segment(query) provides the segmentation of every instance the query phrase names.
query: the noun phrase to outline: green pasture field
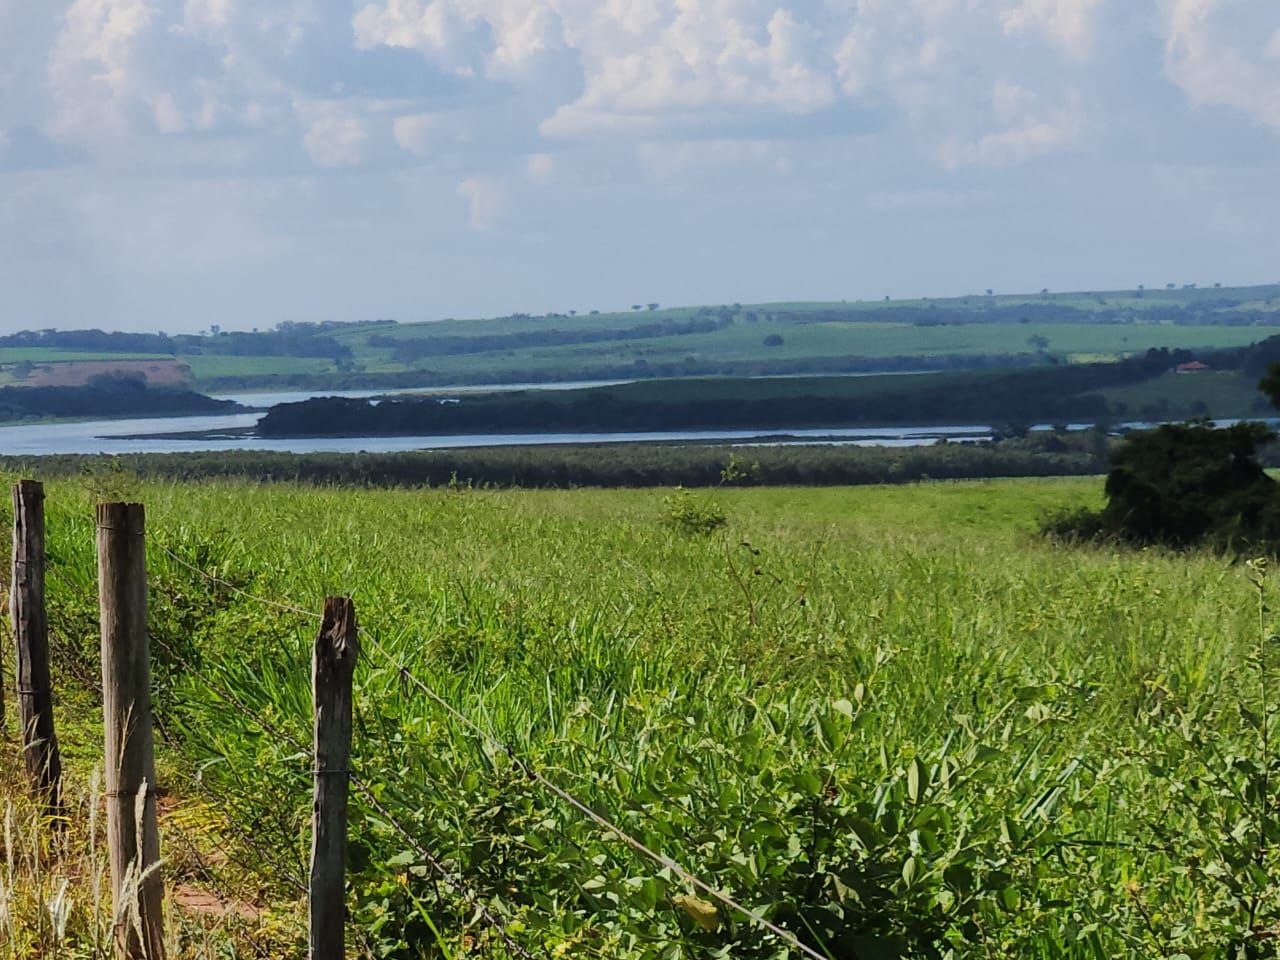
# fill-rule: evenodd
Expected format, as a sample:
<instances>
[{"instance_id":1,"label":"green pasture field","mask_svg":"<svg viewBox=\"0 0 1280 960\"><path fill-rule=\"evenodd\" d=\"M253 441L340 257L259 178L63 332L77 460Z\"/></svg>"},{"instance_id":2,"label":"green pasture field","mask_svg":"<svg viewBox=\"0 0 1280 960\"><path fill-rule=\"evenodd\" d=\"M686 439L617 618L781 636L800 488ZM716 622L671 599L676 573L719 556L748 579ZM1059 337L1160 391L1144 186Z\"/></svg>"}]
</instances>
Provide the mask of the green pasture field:
<instances>
[{"instance_id":1,"label":"green pasture field","mask_svg":"<svg viewBox=\"0 0 1280 960\"><path fill-rule=\"evenodd\" d=\"M649 311L604 312L596 314L581 312L573 316L567 314L460 319L452 318L430 321L380 325L364 325L355 328L335 330L335 336L355 349L370 335L384 335L399 340L430 336L473 336L517 333L555 329L568 331L595 330L624 330L639 325L690 320L698 313L698 307L678 307Z\"/></svg>"},{"instance_id":2,"label":"green pasture field","mask_svg":"<svg viewBox=\"0 0 1280 960\"><path fill-rule=\"evenodd\" d=\"M980 295L927 299L812 301L782 301L751 304L734 303L706 306L713 312L724 310L742 318L749 312L761 315L844 312L854 318L860 313L880 312L887 308L932 308L953 313L969 322L981 322L983 313L990 307L1041 306L1062 306L1095 313L1116 309L1157 315L1168 309L1221 301L1239 301L1240 308L1265 312L1280 310L1280 285L1236 288L1151 289L1138 296L1136 290L1037 294L1001 294L991 297ZM433 335L461 336L523 332L554 328L564 330L603 329L624 329L641 324L693 319L702 307L662 307L655 311L605 311L594 314L581 309L573 317L567 314L508 317L434 320L426 322L406 322L336 330L334 335L354 346L370 334L383 334L400 340Z\"/></svg>"},{"instance_id":3,"label":"green pasture field","mask_svg":"<svg viewBox=\"0 0 1280 960\"><path fill-rule=\"evenodd\" d=\"M173 359L170 355L139 353L111 353L35 347L0 347L0 365L23 362L44 363L79 361L127 361L161 359Z\"/></svg>"},{"instance_id":4,"label":"green pasture field","mask_svg":"<svg viewBox=\"0 0 1280 960\"><path fill-rule=\"evenodd\" d=\"M1243 346L1264 338L1269 330L1252 327L1202 326L1153 323L1121 324L996 324L974 323L928 326L882 322L847 321L801 324L779 321L761 321L754 323L740 322L713 332L629 340L495 349L482 352L424 357L406 364L394 360L388 348L371 348L356 336L343 337L355 351L354 370L371 373L417 370L437 378L455 377L462 382L500 382L547 376L553 379L588 379L594 376L613 376L641 361L651 365L691 363L789 363L820 362L834 358L876 359L947 357L985 357L1035 354L1030 337L1044 337L1052 354L1110 360L1156 347L1195 350ZM242 358L191 357L197 378L316 371L307 361L291 360L276 366L268 362L246 370ZM446 333L432 325L403 326L392 333L402 339ZM476 335L502 331L491 328L508 326L507 321L469 321ZM538 319L544 327L567 328L557 319ZM772 334L782 338L782 345L766 346L763 341ZM460 321L453 324L449 335L461 335ZM529 321L519 321L521 328L530 329Z\"/></svg>"},{"instance_id":5,"label":"green pasture field","mask_svg":"<svg viewBox=\"0 0 1280 960\"><path fill-rule=\"evenodd\" d=\"M1020 324L968 324L918 327L904 324L839 322L800 325L764 322L734 326L712 333L642 340L621 344L592 344L560 348L576 356L610 355L632 348L657 354L659 359L676 359L686 355L727 360L814 357L844 354L871 357L1035 353L1028 339L1034 335L1048 338L1048 350L1072 353L1089 351L1119 355L1161 346L1192 349L1211 346L1243 346L1260 338L1253 328L1198 327L1153 324L1147 325ZM783 337L783 345L773 348L763 347L763 339L772 333Z\"/></svg>"},{"instance_id":6,"label":"green pasture field","mask_svg":"<svg viewBox=\"0 0 1280 960\"><path fill-rule=\"evenodd\" d=\"M1135 291L1033 295L976 296L930 300L831 302L788 302L565 315L519 316L336 328L334 335L353 349L355 368L371 374L415 369L438 377L497 381L550 375L564 379L586 378L643 361L654 366L687 363L801 363L848 356L866 359L1001 356L1035 353L1044 345L1032 338L1045 338L1048 351L1075 361L1117 358L1156 347L1195 350L1242 346L1266 337L1271 329L1249 325L1175 324L1173 311L1202 304L1243 302L1261 318L1280 310L1280 286L1242 289L1151 290L1138 297ZM499 347L478 352L423 357L406 364L393 359L391 347L369 345L371 336L403 341L434 337L475 337L532 333L540 331L622 331L643 325L691 320L699 316L732 316L732 324L710 332L575 344ZM1064 306L1085 312L1086 322L1020 322L1007 314L1001 322L989 322L985 314L992 308L1022 307ZM936 308L940 324L924 325L893 320L894 309ZM840 318L810 323L805 315L837 313ZM782 343L765 346L768 337L781 337Z\"/></svg>"},{"instance_id":7,"label":"green pasture field","mask_svg":"<svg viewBox=\"0 0 1280 960\"><path fill-rule=\"evenodd\" d=\"M382 957L516 956L468 902L439 879L418 850L430 850L533 956L636 958L793 958L801 955L603 832L514 766L515 755L627 831L831 957L1271 957L1280 907L1273 747L1272 654L1255 659L1277 616L1261 609L1255 570L1216 556L1053 545L1034 534L1044 512L1100 502L1101 480L932 483L895 487L684 491L365 491L235 483L141 484L111 471L49 485L50 613L67 765L81 797L100 744L90 679L97 664L92 504L96 498L137 498L147 504L155 703L165 731L158 743L170 882L200 887L210 881L177 840L184 827L238 895L265 906L269 956L302 955L304 913L284 874L305 869L311 797L309 661L315 623L251 595L319 611L324 595L350 593L366 630L357 667L349 942ZM85 957L94 915L83 882L71 885L72 920L58 956ZM414 677L513 751L492 745L431 701ZM17 906L57 889L61 874L50 866ZM189 933L184 956L216 955Z\"/></svg>"},{"instance_id":8,"label":"green pasture field","mask_svg":"<svg viewBox=\"0 0 1280 960\"><path fill-rule=\"evenodd\" d=\"M979 295L934 299L762 303L609 311L430 321L335 324L300 328L294 335L332 337L352 352L340 362L306 357L199 355L178 357L192 367L197 386L207 389L315 388L552 380L685 375L698 372L747 373L871 369L880 360L886 368L939 366L951 369L999 363L1001 358L1022 362L1043 351L1070 362L1113 359L1160 347L1197 351L1244 346L1273 334L1280 311L1280 285L1239 288ZM0 367L22 361L150 359L154 357L34 347L0 348ZM396 345L429 338L474 339L471 344L447 342L435 346L460 352L396 359ZM714 321L718 329L697 333L653 332L652 327ZM618 335L620 339L578 343L546 343L555 334ZM278 331L264 336L264 353L282 349ZM547 334L541 346L518 342L540 333ZM480 342L491 337L517 337L506 345ZM643 339L627 339L626 332L647 334Z\"/></svg>"},{"instance_id":9,"label":"green pasture field","mask_svg":"<svg viewBox=\"0 0 1280 960\"><path fill-rule=\"evenodd\" d=\"M1274 416L1276 411L1258 389L1258 378L1234 371L1211 372L1183 375L1172 373L1144 382L1100 391L1109 401L1127 404L1130 414L1139 415L1145 410L1159 419L1173 419L1204 415L1220 417Z\"/></svg>"},{"instance_id":10,"label":"green pasture field","mask_svg":"<svg viewBox=\"0 0 1280 960\"><path fill-rule=\"evenodd\" d=\"M482 353L422 358L415 366L467 371L516 362L532 368L544 365L618 363L642 357L652 363L674 361L689 357L712 360L787 360L845 355L876 358L1035 353L1030 337L1046 337L1049 352L1099 354L1112 357L1163 347L1193 350L1247 345L1265 336L1257 328L1160 324L959 324L927 326L881 322L834 321L810 324L764 322L740 323L713 332L632 340L495 350ZM783 338L781 346L766 347L763 340L773 334ZM436 331L414 327L425 335Z\"/></svg>"},{"instance_id":11,"label":"green pasture field","mask_svg":"<svg viewBox=\"0 0 1280 960\"><path fill-rule=\"evenodd\" d=\"M273 356L263 357L216 355L189 355L178 357L180 361L191 366L196 382L224 376L248 376L332 373L335 368L331 360L324 358L287 357Z\"/></svg>"}]
</instances>

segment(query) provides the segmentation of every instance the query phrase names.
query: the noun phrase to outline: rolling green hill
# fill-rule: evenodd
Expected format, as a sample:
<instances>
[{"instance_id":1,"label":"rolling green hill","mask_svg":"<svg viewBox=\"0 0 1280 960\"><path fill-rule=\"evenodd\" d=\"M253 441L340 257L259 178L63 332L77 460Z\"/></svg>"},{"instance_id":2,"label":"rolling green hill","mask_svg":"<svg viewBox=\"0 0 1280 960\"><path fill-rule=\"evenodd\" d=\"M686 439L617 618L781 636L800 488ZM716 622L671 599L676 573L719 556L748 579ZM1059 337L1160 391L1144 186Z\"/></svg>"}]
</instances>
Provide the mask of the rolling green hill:
<instances>
[{"instance_id":1,"label":"rolling green hill","mask_svg":"<svg viewBox=\"0 0 1280 960\"><path fill-rule=\"evenodd\" d=\"M211 335L105 334L100 331L38 331L0 337L0 380L16 383L62 363L165 356L189 367L193 385L206 390L392 388L448 384L955 370L1112 360L1158 348L1204 350L1248 345L1280 330L1280 285L1258 287L1077 292L882 301L786 302L669 308L647 303L625 312L577 312L404 323L390 321L283 325L258 334L217 330Z\"/></svg>"}]
</instances>

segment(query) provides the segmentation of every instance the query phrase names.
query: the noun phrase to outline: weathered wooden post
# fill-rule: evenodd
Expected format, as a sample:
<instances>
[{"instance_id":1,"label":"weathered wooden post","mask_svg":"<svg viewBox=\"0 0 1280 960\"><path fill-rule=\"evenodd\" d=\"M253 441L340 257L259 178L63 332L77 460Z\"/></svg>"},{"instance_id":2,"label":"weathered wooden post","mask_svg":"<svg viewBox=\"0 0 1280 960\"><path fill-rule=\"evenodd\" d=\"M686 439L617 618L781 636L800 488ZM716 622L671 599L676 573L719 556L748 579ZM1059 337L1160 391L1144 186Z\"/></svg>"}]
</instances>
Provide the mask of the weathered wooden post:
<instances>
[{"instance_id":1,"label":"weathered wooden post","mask_svg":"<svg viewBox=\"0 0 1280 960\"><path fill-rule=\"evenodd\" d=\"M352 679L358 652L358 631L354 605L349 598L326 598L322 624L315 643L313 659L314 753L313 824L310 879L309 957L313 960L343 960L345 953L345 871L350 748L352 732Z\"/></svg>"},{"instance_id":2,"label":"weathered wooden post","mask_svg":"<svg viewBox=\"0 0 1280 960\"><path fill-rule=\"evenodd\" d=\"M54 729L45 600L44 493L42 484L27 479L13 485L13 541L10 610L16 650L15 684L19 708L20 734L26 770L33 788L44 797L51 813L57 814L61 805L61 762Z\"/></svg>"},{"instance_id":3,"label":"weathered wooden post","mask_svg":"<svg viewBox=\"0 0 1280 960\"><path fill-rule=\"evenodd\" d=\"M97 506L97 545L99 572L107 824L113 898L116 956L134 960L161 960L164 956L163 921L163 888L158 866L159 860L147 624L147 587L144 510L142 504L106 503Z\"/></svg>"}]
</instances>

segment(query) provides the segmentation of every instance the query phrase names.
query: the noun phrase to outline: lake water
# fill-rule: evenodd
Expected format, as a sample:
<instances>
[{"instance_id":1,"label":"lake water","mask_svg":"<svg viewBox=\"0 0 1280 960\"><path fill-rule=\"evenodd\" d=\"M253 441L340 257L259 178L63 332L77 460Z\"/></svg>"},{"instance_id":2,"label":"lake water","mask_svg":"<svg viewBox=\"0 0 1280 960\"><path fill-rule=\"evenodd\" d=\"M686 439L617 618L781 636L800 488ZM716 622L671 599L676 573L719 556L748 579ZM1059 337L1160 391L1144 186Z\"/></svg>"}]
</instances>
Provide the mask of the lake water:
<instances>
[{"instance_id":1,"label":"lake water","mask_svg":"<svg viewBox=\"0 0 1280 960\"><path fill-rule=\"evenodd\" d=\"M453 435L445 436L270 439L238 435L257 424L259 412L220 415L46 423L0 427L0 455L170 453L231 450L254 450L302 453L335 452L388 452L492 446L588 444L635 442L694 442L699 441L828 443L867 446L916 446L930 444L943 437L959 440L985 439L988 427L860 428L844 429L668 431L636 433L572 433ZM386 391L347 391L341 392L280 394L243 394L223 396L251 407L303 400L316 396L369 397ZM159 436L200 431L207 433L202 438Z\"/></svg>"},{"instance_id":2,"label":"lake water","mask_svg":"<svg viewBox=\"0 0 1280 960\"><path fill-rule=\"evenodd\" d=\"M483 392L487 393L508 392L524 390L566 390L593 387L612 386L635 381L623 380L600 380L596 381L567 381L552 383L524 383L467 385L444 387L431 387L407 390L342 390L319 392L262 392L213 395L215 399L232 400L248 407L269 407L276 404L300 402L320 396L361 399L382 396L454 395Z\"/></svg>"},{"instance_id":3,"label":"lake water","mask_svg":"<svg viewBox=\"0 0 1280 960\"><path fill-rule=\"evenodd\" d=\"M931 444L941 437L956 439L979 439L985 436L981 427L824 429L776 431L745 430L612 433L493 434L407 437L262 438L231 435L202 438L157 437L153 435L197 431L241 431L255 425L261 414L253 413L238 415L32 424L0 428L0 455L167 453L231 450L254 450L301 453L332 452L386 452L490 446L587 444L633 442L723 441L737 444L757 439L770 443L783 442L783 437L795 438L794 442L851 444L869 446L914 446Z\"/></svg>"}]
</instances>

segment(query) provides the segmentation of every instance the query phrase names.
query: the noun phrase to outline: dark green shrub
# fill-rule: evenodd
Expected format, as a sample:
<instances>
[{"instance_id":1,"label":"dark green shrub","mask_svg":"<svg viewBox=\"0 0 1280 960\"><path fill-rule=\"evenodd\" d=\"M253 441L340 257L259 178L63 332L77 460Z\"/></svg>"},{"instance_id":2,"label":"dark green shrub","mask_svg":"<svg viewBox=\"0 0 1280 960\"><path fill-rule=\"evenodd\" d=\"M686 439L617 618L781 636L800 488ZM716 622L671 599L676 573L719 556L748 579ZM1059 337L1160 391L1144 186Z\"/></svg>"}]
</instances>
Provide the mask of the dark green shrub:
<instances>
[{"instance_id":1,"label":"dark green shrub","mask_svg":"<svg viewBox=\"0 0 1280 960\"><path fill-rule=\"evenodd\" d=\"M694 495L679 485L672 494L663 500L663 522L680 533L689 536L705 536L727 523L725 514L714 501Z\"/></svg>"},{"instance_id":2,"label":"dark green shrub","mask_svg":"<svg viewBox=\"0 0 1280 960\"><path fill-rule=\"evenodd\" d=\"M1085 510L1050 517L1042 526L1043 532L1062 539L1112 538L1138 545L1162 545L1180 548L1202 545L1229 552L1256 551L1273 553L1280 550L1280 489L1257 461L1257 449L1274 435L1262 425L1242 423L1221 430L1205 423L1168 425L1131 435L1113 451L1106 487L1107 505L1099 512Z\"/></svg>"}]
</instances>

